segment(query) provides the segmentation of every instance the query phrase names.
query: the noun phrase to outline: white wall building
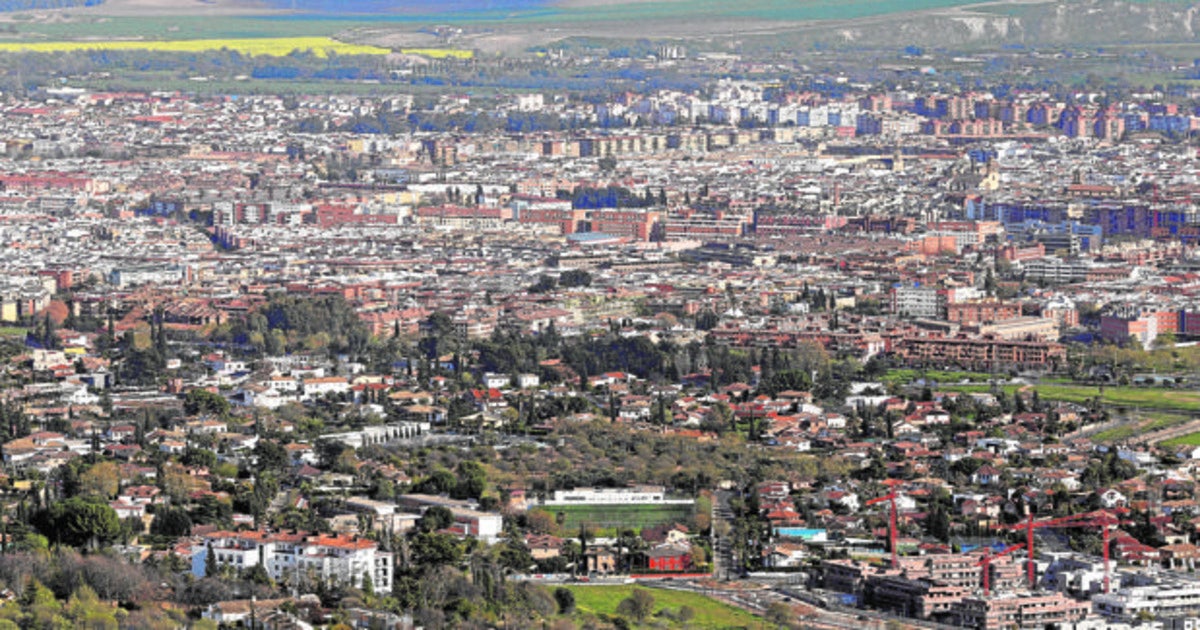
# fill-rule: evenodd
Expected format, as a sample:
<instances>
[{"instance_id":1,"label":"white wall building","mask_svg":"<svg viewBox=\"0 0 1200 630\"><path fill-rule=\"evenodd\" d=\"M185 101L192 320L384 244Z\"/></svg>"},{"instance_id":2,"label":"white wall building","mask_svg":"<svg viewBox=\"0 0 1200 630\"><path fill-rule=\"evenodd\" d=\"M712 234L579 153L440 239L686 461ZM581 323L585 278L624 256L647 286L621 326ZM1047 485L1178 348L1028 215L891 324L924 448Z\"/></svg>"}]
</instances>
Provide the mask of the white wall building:
<instances>
[{"instance_id":1,"label":"white wall building","mask_svg":"<svg viewBox=\"0 0 1200 630\"><path fill-rule=\"evenodd\" d=\"M218 566L231 566L241 571L261 564L273 580L297 579L302 575L312 574L326 581L361 588L365 578L369 576L375 591L381 593L390 593L393 585L393 558L391 553L380 551L376 542L358 536L256 531L233 532L223 531L207 535L203 544L192 547L192 573L198 577L205 577L210 546Z\"/></svg>"}]
</instances>

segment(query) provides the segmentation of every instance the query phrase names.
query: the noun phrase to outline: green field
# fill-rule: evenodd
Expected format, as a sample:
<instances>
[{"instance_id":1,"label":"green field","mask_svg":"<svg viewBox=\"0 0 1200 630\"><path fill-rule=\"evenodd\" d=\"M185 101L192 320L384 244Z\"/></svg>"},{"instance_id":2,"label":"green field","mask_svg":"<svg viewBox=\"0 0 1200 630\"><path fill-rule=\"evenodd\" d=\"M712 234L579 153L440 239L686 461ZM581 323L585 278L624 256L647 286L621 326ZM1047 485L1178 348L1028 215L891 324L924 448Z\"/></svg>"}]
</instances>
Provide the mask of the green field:
<instances>
[{"instance_id":1,"label":"green field","mask_svg":"<svg viewBox=\"0 0 1200 630\"><path fill-rule=\"evenodd\" d=\"M286 20L252 17L224 17L220 19L186 15L170 17L117 17L55 22L31 22L13 21L12 26L15 32L0 33L0 40L35 41L110 38L129 38L165 40L262 38L267 37L327 37L346 30L374 25L372 21L328 20Z\"/></svg>"},{"instance_id":2,"label":"green field","mask_svg":"<svg viewBox=\"0 0 1200 630\"><path fill-rule=\"evenodd\" d=\"M770 627L760 619L745 611L699 594L689 592L660 589L648 589L655 599L654 614L642 625L633 627L657 627L678 628L685 627L680 623L658 613L664 610L673 615L683 606L688 606L695 612L694 618L686 624L687 628L705 629L748 628L758 629ZM566 587L574 593L578 611L600 615L614 615L618 604L632 593L634 587L629 585L605 585L589 586L573 585Z\"/></svg>"},{"instance_id":3,"label":"green field","mask_svg":"<svg viewBox=\"0 0 1200 630\"><path fill-rule=\"evenodd\" d=\"M1168 448L1172 448L1180 446L1200 446L1200 432L1196 432L1161 442L1159 445Z\"/></svg>"},{"instance_id":4,"label":"green field","mask_svg":"<svg viewBox=\"0 0 1200 630\"><path fill-rule=\"evenodd\" d=\"M960 372L939 370L891 369L881 378L885 382L892 382L905 385L923 378L928 382L949 383L959 383L964 380L975 382L986 382L1000 377L994 374L977 372Z\"/></svg>"},{"instance_id":5,"label":"green field","mask_svg":"<svg viewBox=\"0 0 1200 630\"><path fill-rule=\"evenodd\" d=\"M822 20L841 20L981 4L988 0L749 0L733 4L721 0L651 0L619 3L588 3L580 6L546 7L498 11L397 13L348 14L343 17L328 17L316 15L230 15L215 19L201 15L152 16L103 16L102 12L86 15L76 14L69 20L46 21L35 19L32 11L14 13L10 32L0 34L0 40L42 41L59 39L128 38L172 40L209 38L308 37L331 36L353 30L393 27L406 29L446 23L459 23L532 25L549 23L580 24L603 22L626 22L633 24L687 20L725 20L748 19L778 22L802 22Z\"/></svg>"},{"instance_id":6,"label":"green field","mask_svg":"<svg viewBox=\"0 0 1200 630\"><path fill-rule=\"evenodd\" d=\"M27 333L27 329L18 327L4 326L0 328L0 337L24 337Z\"/></svg>"},{"instance_id":7,"label":"green field","mask_svg":"<svg viewBox=\"0 0 1200 630\"><path fill-rule=\"evenodd\" d=\"M677 523L688 523L692 520L694 507L689 505L581 505L577 506L544 506L536 509L546 512L556 519L560 512L564 519L559 531L564 535L577 533L581 525L597 528L599 535L617 532L623 529L640 530L645 527Z\"/></svg>"},{"instance_id":8,"label":"green field","mask_svg":"<svg viewBox=\"0 0 1200 630\"><path fill-rule=\"evenodd\" d=\"M1105 405L1128 407L1132 408L1141 407L1162 411L1185 412L1200 412L1200 392L1189 390L1180 390L1149 387L1105 386L1102 394L1098 386L1081 385L1047 384L1028 386L1031 391L1036 391L1042 400L1082 403L1097 397ZM974 392L987 392L991 390L991 386L984 384L978 385L952 385L938 386L941 391ZM1011 395L1021 387L1014 385L1005 385L1001 387L1006 394Z\"/></svg>"}]
</instances>

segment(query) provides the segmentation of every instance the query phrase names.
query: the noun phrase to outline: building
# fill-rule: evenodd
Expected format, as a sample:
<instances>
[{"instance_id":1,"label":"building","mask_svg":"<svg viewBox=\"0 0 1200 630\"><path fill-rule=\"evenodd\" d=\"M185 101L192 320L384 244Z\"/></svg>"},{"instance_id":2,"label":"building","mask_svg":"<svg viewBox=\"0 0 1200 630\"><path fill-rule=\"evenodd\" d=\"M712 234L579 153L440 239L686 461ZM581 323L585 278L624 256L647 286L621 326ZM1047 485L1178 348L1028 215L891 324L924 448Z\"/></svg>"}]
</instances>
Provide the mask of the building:
<instances>
[{"instance_id":1,"label":"building","mask_svg":"<svg viewBox=\"0 0 1200 630\"><path fill-rule=\"evenodd\" d=\"M544 505L581 505L634 504L691 504L695 502L690 499L677 500L667 499L664 486L643 486L630 488L593 488L583 487L570 490L558 490L553 492L553 498L545 501Z\"/></svg>"},{"instance_id":2,"label":"building","mask_svg":"<svg viewBox=\"0 0 1200 630\"><path fill-rule=\"evenodd\" d=\"M931 287L912 286L914 287L897 287L891 291L891 302L892 312L901 317L941 319L945 316L947 307L947 293Z\"/></svg>"},{"instance_id":3,"label":"building","mask_svg":"<svg viewBox=\"0 0 1200 630\"><path fill-rule=\"evenodd\" d=\"M328 582L360 588L369 577L375 592L391 593L393 581L393 559L391 553L380 551L377 542L351 535L331 535L298 531L276 532L258 530L237 532L221 531L206 535L203 543L192 548L192 573L197 577L204 577L208 570L207 564L210 554L220 567L230 566L239 571L262 565L273 580L297 580L304 576L312 576Z\"/></svg>"},{"instance_id":4,"label":"building","mask_svg":"<svg viewBox=\"0 0 1200 630\"><path fill-rule=\"evenodd\" d=\"M980 300L951 303L946 305L947 320L964 325L974 325L991 322L1013 319L1021 316L1021 307L1019 303L996 300Z\"/></svg>"},{"instance_id":5,"label":"building","mask_svg":"<svg viewBox=\"0 0 1200 630\"><path fill-rule=\"evenodd\" d=\"M955 625L983 630L997 630L1013 628L1039 628L1068 626L1083 620L1091 610L1091 603L1073 600L1059 593L1045 594L1028 594L1023 593L983 597L975 596L965 598L951 607Z\"/></svg>"},{"instance_id":6,"label":"building","mask_svg":"<svg viewBox=\"0 0 1200 630\"><path fill-rule=\"evenodd\" d=\"M1094 595L1092 601L1096 612L1113 621L1133 622L1141 616L1149 615L1158 618L1200 614L1200 586L1190 581L1174 580L1150 581L1146 578L1145 583L1134 586L1122 587L1111 593Z\"/></svg>"},{"instance_id":7,"label":"building","mask_svg":"<svg viewBox=\"0 0 1200 630\"><path fill-rule=\"evenodd\" d=\"M1037 341L1005 340L993 336L971 337L908 336L896 341L894 352L905 362L915 364L965 367L987 369L1000 366L1051 368L1066 360L1066 348L1057 342Z\"/></svg>"},{"instance_id":8,"label":"building","mask_svg":"<svg viewBox=\"0 0 1200 630\"><path fill-rule=\"evenodd\" d=\"M406 494L397 498L397 503L406 508L423 512L430 507L439 506L447 508L453 516L455 523L454 527L461 535L479 539L491 545L500 538L503 528L503 517L499 514L481 511L475 508L473 503L436 496L420 494Z\"/></svg>"}]
</instances>

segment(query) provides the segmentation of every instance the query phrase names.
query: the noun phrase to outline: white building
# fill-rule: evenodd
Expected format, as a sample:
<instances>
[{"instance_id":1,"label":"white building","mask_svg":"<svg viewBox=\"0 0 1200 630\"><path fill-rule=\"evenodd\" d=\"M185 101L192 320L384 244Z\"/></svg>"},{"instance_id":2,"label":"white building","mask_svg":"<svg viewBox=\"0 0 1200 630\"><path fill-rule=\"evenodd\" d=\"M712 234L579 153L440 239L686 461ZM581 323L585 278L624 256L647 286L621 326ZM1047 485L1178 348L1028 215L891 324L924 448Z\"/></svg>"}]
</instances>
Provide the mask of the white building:
<instances>
[{"instance_id":1,"label":"white building","mask_svg":"<svg viewBox=\"0 0 1200 630\"><path fill-rule=\"evenodd\" d=\"M946 296L934 287L898 287L892 291L892 312L901 317L930 318L939 319L944 316L946 305Z\"/></svg>"},{"instance_id":2,"label":"white building","mask_svg":"<svg viewBox=\"0 0 1200 630\"><path fill-rule=\"evenodd\" d=\"M222 531L207 535L203 544L192 547L192 573L198 577L205 577L210 547L218 566L231 566L241 571L261 564L273 580L296 579L300 576L311 574L325 581L361 588L368 575L376 593L390 593L393 585L393 558L391 553L380 551L375 541L349 535L328 535L322 534L255 531L232 532Z\"/></svg>"},{"instance_id":3,"label":"white building","mask_svg":"<svg viewBox=\"0 0 1200 630\"><path fill-rule=\"evenodd\" d=\"M303 398L307 400L320 397L332 393L344 393L350 391L350 384L344 377L332 376L330 377L324 377L306 378L303 382Z\"/></svg>"},{"instance_id":4,"label":"white building","mask_svg":"<svg viewBox=\"0 0 1200 630\"><path fill-rule=\"evenodd\" d=\"M667 499L664 486L645 486L636 488L577 488L570 490L558 490L553 493L553 498L545 501L544 505L564 505L587 504L603 505L610 504L691 504L695 502L690 499Z\"/></svg>"}]
</instances>

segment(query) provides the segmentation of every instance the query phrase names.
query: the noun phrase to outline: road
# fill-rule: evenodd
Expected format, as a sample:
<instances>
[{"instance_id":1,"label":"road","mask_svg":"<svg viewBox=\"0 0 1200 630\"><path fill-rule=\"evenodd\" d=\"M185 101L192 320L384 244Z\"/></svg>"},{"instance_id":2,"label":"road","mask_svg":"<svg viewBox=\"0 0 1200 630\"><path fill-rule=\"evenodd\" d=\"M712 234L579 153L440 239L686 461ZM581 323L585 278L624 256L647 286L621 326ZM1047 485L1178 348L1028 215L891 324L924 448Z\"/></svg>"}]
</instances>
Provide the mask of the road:
<instances>
[{"instance_id":1,"label":"road","mask_svg":"<svg viewBox=\"0 0 1200 630\"><path fill-rule=\"evenodd\" d=\"M713 535L713 576L717 578L731 579L730 570L738 566L734 559L732 546L727 536L721 536ZM724 523L724 531L732 531L734 515L729 502L735 495L733 491L717 490L713 504L712 522L714 533L718 528L718 523Z\"/></svg>"}]
</instances>

